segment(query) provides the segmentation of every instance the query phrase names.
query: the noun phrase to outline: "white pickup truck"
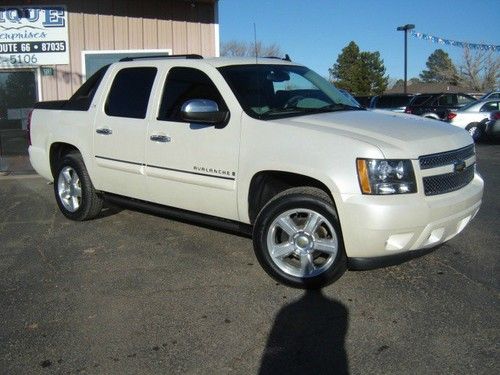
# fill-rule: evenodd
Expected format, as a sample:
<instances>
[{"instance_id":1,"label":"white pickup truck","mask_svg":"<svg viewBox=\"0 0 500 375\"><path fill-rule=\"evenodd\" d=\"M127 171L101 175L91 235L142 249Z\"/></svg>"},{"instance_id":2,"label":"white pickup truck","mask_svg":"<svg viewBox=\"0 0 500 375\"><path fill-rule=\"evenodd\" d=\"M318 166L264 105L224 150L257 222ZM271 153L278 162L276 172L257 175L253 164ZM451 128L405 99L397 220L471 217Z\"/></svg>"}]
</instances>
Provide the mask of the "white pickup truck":
<instances>
[{"instance_id":1,"label":"white pickup truck","mask_svg":"<svg viewBox=\"0 0 500 375\"><path fill-rule=\"evenodd\" d=\"M357 106L322 77L305 67L280 59L203 59L195 54L175 57L127 59L103 68L93 76L67 101L38 103L31 115L29 158L36 171L48 180L53 180L56 200L63 214L71 220L87 220L98 216L104 200L113 199L198 221L251 229L256 256L265 270L278 281L295 287L318 288L335 281L347 269L366 269L395 264L423 254L457 235L479 211L483 190L483 180L477 172L474 143L467 132L448 124L411 115L368 111Z\"/></svg>"}]
</instances>

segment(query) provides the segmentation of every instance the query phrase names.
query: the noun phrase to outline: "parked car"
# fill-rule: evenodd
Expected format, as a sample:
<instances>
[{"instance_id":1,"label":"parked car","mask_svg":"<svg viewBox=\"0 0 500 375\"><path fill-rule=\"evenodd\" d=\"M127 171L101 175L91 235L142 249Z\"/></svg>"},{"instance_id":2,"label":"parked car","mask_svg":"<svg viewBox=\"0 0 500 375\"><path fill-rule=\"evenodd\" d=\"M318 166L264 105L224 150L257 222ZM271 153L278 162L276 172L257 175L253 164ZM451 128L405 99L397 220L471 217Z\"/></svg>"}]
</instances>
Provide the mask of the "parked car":
<instances>
[{"instance_id":1,"label":"parked car","mask_svg":"<svg viewBox=\"0 0 500 375\"><path fill-rule=\"evenodd\" d=\"M465 105L477 101L474 97L470 95L462 93L439 93L437 94L424 94L416 95L405 109L405 113L419 115L427 118L431 118L439 120L445 120L450 110L456 110Z\"/></svg>"},{"instance_id":2,"label":"parked car","mask_svg":"<svg viewBox=\"0 0 500 375\"><path fill-rule=\"evenodd\" d=\"M493 99L500 99L500 92L499 90L495 90L488 93L481 97L480 100Z\"/></svg>"},{"instance_id":3,"label":"parked car","mask_svg":"<svg viewBox=\"0 0 500 375\"><path fill-rule=\"evenodd\" d=\"M498 142L500 139L500 111L495 111L491 112L488 119L485 123L484 128L484 133L487 139Z\"/></svg>"},{"instance_id":4,"label":"parked car","mask_svg":"<svg viewBox=\"0 0 500 375\"><path fill-rule=\"evenodd\" d=\"M496 100L489 100L473 102L455 111L452 111L447 114L447 122L455 126L461 127L469 132L474 141L478 141L483 134L483 127L484 123L483 120L487 120L491 112L500 110L500 99Z\"/></svg>"},{"instance_id":5,"label":"parked car","mask_svg":"<svg viewBox=\"0 0 500 375\"><path fill-rule=\"evenodd\" d=\"M415 95L413 94L387 94L383 95L374 96L371 100L369 108L374 109L384 109L393 111L398 112L404 112L411 100Z\"/></svg>"},{"instance_id":6,"label":"parked car","mask_svg":"<svg viewBox=\"0 0 500 375\"><path fill-rule=\"evenodd\" d=\"M53 183L55 199L63 215L72 220L81 221L98 217L105 199L210 225L252 234L256 258L268 274L283 283L300 288L319 288L336 281L346 269L366 269L396 264L426 253L459 234L477 213L481 204L484 182L476 170L475 148L471 138L462 130L447 124L416 117L365 110L354 105L328 81L304 66L276 59L205 59L196 55L156 58L129 58L103 68L85 82L69 100L37 103L30 119L30 161L37 172ZM167 237L163 244L168 251L169 242Z\"/></svg>"},{"instance_id":7,"label":"parked car","mask_svg":"<svg viewBox=\"0 0 500 375\"><path fill-rule=\"evenodd\" d=\"M365 108L369 108L372 97L373 96L354 96L355 100L359 103L360 103L361 106Z\"/></svg>"}]
</instances>

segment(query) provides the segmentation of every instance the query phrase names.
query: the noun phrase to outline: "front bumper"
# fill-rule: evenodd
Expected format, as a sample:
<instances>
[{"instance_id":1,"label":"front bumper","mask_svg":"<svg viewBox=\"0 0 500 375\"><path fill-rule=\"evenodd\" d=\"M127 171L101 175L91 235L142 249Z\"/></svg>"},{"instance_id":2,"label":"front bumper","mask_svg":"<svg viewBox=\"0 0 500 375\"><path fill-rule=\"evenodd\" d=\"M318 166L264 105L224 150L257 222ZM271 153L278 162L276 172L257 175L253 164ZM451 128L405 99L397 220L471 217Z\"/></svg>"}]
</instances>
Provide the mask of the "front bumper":
<instances>
[{"instance_id":1,"label":"front bumper","mask_svg":"<svg viewBox=\"0 0 500 375\"><path fill-rule=\"evenodd\" d=\"M360 268L375 268L380 266L400 263L406 259L422 255L420 250L429 250L449 240L462 231L478 211L481 204L484 183L481 177L476 173L473 180L462 189L449 193L433 196L426 196L421 193L395 196L379 196L357 195L344 196L343 205L340 216L346 253L353 268L359 268L355 265L371 263L380 265ZM375 261L371 258L381 258Z\"/></svg>"},{"instance_id":2,"label":"front bumper","mask_svg":"<svg viewBox=\"0 0 500 375\"><path fill-rule=\"evenodd\" d=\"M392 266L400 264L410 260L416 258L423 256L432 252L442 245L437 246L432 248L426 249L422 249L411 251L376 257L354 257L348 258L348 269L353 270L368 270Z\"/></svg>"}]
</instances>

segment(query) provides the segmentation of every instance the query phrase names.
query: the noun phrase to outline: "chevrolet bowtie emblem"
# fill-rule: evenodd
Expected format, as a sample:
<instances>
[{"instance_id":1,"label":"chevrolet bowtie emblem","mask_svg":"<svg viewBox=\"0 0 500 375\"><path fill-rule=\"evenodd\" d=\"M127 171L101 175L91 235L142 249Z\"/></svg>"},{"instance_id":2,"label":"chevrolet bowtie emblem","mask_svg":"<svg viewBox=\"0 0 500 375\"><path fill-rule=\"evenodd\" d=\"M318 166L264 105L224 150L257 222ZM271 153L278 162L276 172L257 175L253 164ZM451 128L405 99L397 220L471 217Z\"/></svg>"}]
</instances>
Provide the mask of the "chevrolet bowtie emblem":
<instances>
[{"instance_id":1,"label":"chevrolet bowtie emblem","mask_svg":"<svg viewBox=\"0 0 500 375\"><path fill-rule=\"evenodd\" d=\"M454 172L458 173L463 172L466 166L466 164L464 160L456 160L453 165L454 165Z\"/></svg>"}]
</instances>

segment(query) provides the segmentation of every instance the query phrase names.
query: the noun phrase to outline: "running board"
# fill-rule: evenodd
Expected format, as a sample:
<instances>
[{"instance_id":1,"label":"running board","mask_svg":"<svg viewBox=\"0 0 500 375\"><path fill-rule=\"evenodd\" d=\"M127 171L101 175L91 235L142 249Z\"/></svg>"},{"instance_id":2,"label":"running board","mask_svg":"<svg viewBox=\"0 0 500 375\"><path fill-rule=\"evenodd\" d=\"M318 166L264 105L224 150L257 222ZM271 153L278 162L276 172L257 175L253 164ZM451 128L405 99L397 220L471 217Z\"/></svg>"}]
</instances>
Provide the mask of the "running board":
<instances>
[{"instance_id":1,"label":"running board","mask_svg":"<svg viewBox=\"0 0 500 375\"><path fill-rule=\"evenodd\" d=\"M131 208L135 210L147 212L158 216L165 217L190 224L194 224L200 226L223 231L248 237L252 237L252 226L248 224L243 223L194 212L135 199L109 193L103 193L105 200L120 206Z\"/></svg>"}]
</instances>

